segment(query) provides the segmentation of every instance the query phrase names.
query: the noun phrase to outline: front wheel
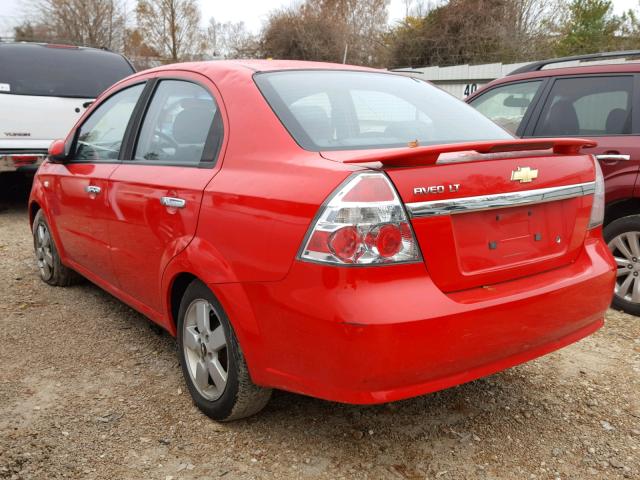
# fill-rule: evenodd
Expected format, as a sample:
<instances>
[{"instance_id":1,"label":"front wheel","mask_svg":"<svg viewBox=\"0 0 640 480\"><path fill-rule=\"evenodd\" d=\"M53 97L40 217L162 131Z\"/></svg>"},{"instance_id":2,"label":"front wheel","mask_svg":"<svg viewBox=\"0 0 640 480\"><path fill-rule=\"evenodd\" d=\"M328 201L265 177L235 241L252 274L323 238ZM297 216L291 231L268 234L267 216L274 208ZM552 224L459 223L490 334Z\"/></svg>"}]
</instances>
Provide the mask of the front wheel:
<instances>
[{"instance_id":1,"label":"front wheel","mask_svg":"<svg viewBox=\"0 0 640 480\"><path fill-rule=\"evenodd\" d=\"M178 318L177 334L179 357L186 383L195 404L206 415L218 421L230 421L250 416L262 410L271 397L271 389L259 387L251 381L244 357L232 327L222 307L210 290L202 282L194 281L188 287L181 301Z\"/></svg>"},{"instance_id":2,"label":"front wheel","mask_svg":"<svg viewBox=\"0 0 640 480\"><path fill-rule=\"evenodd\" d=\"M640 316L640 215L631 215L613 221L604 228L604 237L615 259L617 266L617 277L612 306L633 315Z\"/></svg>"}]
</instances>

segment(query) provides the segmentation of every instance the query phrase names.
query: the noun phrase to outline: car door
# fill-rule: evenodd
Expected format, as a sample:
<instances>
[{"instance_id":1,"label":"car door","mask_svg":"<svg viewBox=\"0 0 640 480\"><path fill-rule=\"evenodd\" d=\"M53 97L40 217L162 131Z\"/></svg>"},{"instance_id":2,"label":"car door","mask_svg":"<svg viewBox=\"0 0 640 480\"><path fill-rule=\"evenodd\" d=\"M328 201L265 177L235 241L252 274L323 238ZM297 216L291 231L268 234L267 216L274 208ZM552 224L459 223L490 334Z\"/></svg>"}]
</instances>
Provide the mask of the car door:
<instances>
[{"instance_id":1,"label":"car door","mask_svg":"<svg viewBox=\"0 0 640 480\"><path fill-rule=\"evenodd\" d=\"M123 162L110 178L111 190L109 195L114 215L110 228L113 262L120 287L124 292L159 314L164 309L160 291L162 274L168 262L187 246L194 236L204 189L217 170L216 160L223 136L223 122L213 86L208 80L198 75L175 72L171 78L153 78L153 90L144 108L140 108L137 120L136 134Z\"/></svg>"},{"instance_id":2,"label":"car door","mask_svg":"<svg viewBox=\"0 0 640 480\"><path fill-rule=\"evenodd\" d=\"M634 88L637 81L632 74L624 75L597 75L561 77L554 78L548 93L536 117L532 119L525 132L525 137L550 137L567 136L592 138L598 143L597 147L583 149L584 153L594 154L599 161L605 177L606 199L607 203L632 197L640 165L640 127L636 118L638 114L633 108Z\"/></svg>"},{"instance_id":3,"label":"car door","mask_svg":"<svg viewBox=\"0 0 640 480\"><path fill-rule=\"evenodd\" d=\"M126 129L138 100L144 88L144 83L139 83L119 91L98 105L76 131L71 158L63 164L47 164L46 172L49 183L48 201L65 255L82 273L89 273L109 283L115 283L115 277L110 256L108 225L111 214L109 199L109 178L117 167Z\"/></svg>"}]
</instances>

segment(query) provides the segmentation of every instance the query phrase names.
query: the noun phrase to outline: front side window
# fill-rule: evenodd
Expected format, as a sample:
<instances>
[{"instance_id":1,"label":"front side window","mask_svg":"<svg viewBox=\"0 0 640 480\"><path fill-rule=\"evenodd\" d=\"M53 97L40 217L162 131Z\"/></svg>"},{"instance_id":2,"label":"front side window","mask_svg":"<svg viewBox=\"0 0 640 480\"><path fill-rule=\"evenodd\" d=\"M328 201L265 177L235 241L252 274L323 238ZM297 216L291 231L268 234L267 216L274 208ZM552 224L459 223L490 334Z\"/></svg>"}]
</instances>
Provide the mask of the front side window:
<instances>
[{"instance_id":1,"label":"front side window","mask_svg":"<svg viewBox=\"0 0 640 480\"><path fill-rule=\"evenodd\" d=\"M612 77L596 77L566 78L556 80L546 102L534 132L534 136L555 136L570 135L598 136L631 134L633 76L614 76Z\"/></svg>"},{"instance_id":2,"label":"front side window","mask_svg":"<svg viewBox=\"0 0 640 480\"><path fill-rule=\"evenodd\" d=\"M480 112L505 129L515 135L535 96L540 88L542 81L532 81L530 82L518 83L506 85L494 88L471 101L470 104Z\"/></svg>"},{"instance_id":3,"label":"front side window","mask_svg":"<svg viewBox=\"0 0 640 480\"><path fill-rule=\"evenodd\" d=\"M312 70L297 71L282 71L257 74L254 78L259 88L282 123L301 147L313 151L404 147L416 141L421 145L487 140L510 139L510 135L472 108L437 88L423 81L401 75L367 72Z\"/></svg>"},{"instance_id":4,"label":"front side window","mask_svg":"<svg viewBox=\"0 0 640 480\"><path fill-rule=\"evenodd\" d=\"M77 145L74 159L82 161L112 161L118 159L125 131L132 113L144 88L144 84L139 84L116 93L100 104L80 128L77 139Z\"/></svg>"},{"instance_id":5,"label":"front side window","mask_svg":"<svg viewBox=\"0 0 640 480\"><path fill-rule=\"evenodd\" d=\"M151 161L156 163L198 165L203 159L205 145L210 133L219 137L221 132L211 128L215 118L220 121L217 104L209 92L199 85L187 81L173 80L163 80L158 85L144 118L135 150L134 161Z\"/></svg>"}]
</instances>

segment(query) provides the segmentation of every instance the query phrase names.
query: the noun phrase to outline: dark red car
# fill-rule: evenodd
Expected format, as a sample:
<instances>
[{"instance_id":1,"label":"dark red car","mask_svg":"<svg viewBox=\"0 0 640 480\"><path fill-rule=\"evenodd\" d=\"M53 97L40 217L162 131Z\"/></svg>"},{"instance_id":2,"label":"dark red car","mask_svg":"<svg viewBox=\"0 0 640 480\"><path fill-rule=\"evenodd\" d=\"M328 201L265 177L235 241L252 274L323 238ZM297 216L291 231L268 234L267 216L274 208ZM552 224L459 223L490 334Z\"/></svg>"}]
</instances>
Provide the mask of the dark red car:
<instances>
[{"instance_id":1,"label":"dark red car","mask_svg":"<svg viewBox=\"0 0 640 480\"><path fill-rule=\"evenodd\" d=\"M183 374L196 405L215 420L232 420L260 411L275 388L348 403L381 403L416 396L466 382L540 356L582 338L600 328L613 291L615 265L601 234L604 186L601 173L592 157L577 152L590 141L577 139L517 140L470 107L422 81L386 72L340 65L270 61L220 62L173 65L142 72L117 83L94 103L65 140L54 142L34 181L29 208L40 275L50 285L69 285L77 271L177 336Z\"/></svg>"},{"instance_id":2,"label":"dark red car","mask_svg":"<svg viewBox=\"0 0 640 480\"><path fill-rule=\"evenodd\" d=\"M629 313L640 315L640 188L637 175L640 169L640 109L636 108L640 101L640 63L586 65L577 62L640 56L640 50L568 57L532 63L513 72L506 77L493 81L468 98L467 102L510 132L522 138L578 136L595 140L598 146L585 146L581 152L595 155L599 161L605 177L606 209L604 224L604 236L617 262L618 270L613 306ZM570 67L558 65L567 62L574 62Z\"/></svg>"}]
</instances>

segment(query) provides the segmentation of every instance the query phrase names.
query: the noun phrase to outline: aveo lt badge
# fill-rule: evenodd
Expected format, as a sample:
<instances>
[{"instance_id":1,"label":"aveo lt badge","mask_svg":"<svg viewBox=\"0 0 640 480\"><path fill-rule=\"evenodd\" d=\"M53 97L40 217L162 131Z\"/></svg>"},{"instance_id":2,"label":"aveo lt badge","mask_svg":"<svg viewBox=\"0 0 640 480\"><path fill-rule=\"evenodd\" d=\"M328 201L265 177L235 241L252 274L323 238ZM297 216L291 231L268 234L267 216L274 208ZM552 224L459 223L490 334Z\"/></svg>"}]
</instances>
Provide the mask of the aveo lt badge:
<instances>
[{"instance_id":1,"label":"aveo lt badge","mask_svg":"<svg viewBox=\"0 0 640 480\"><path fill-rule=\"evenodd\" d=\"M459 192L461 184L450 184L448 185L437 185L425 187L416 187L413 189L414 195L439 194L447 192L454 193Z\"/></svg>"}]
</instances>

